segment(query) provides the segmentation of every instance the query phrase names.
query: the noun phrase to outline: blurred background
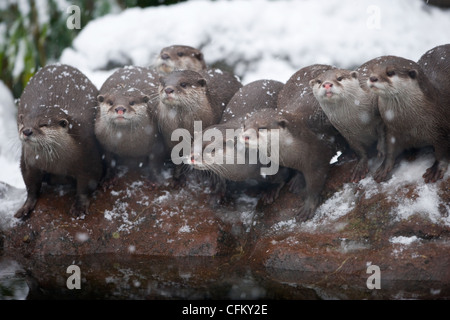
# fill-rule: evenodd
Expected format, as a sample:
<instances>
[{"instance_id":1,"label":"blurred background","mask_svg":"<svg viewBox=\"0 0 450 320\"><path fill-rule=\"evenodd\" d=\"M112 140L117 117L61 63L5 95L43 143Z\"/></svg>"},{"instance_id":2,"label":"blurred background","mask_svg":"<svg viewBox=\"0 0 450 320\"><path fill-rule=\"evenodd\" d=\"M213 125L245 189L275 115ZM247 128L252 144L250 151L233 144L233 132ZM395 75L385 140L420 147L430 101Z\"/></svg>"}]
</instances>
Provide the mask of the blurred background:
<instances>
[{"instance_id":1,"label":"blurred background","mask_svg":"<svg viewBox=\"0 0 450 320\"><path fill-rule=\"evenodd\" d=\"M67 8L72 5L79 6L81 15L81 20L84 26L92 20L110 13L118 13L127 8L138 7L149 7L174 4L187 0L100 0L96 1L86 0L75 0L71 1L61 0L0 0L0 78L12 91L17 99L30 78L40 67L44 66L49 62L57 61L65 48L70 46L74 38L79 34L82 29L70 29L65 26L68 17Z\"/></svg>"},{"instance_id":2,"label":"blurred background","mask_svg":"<svg viewBox=\"0 0 450 320\"><path fill-rule=\"evenodd\" d=\"M211 65L234 71L247 82L262 77L269 77L286 82L289 75L307 64L318 63L329 63L348 68L356 66L377 55L396 54L415 59L421 53L435 45L450 41L448 34L450 17L450 0L380 1L274 1L142 0L0 0L0 78L17 99L31 76L42 66L56 62L69 63L85 72L97 86L109 75L107 71L126 64L149 65L162 47L177 42L198 47L204 51L207 62ZM69 29L66 24L71 13L66 10L73 4L80 8L81 29ZM368 30L365 25L370 16L370 7L380 8L381 30ZM128 49L111 47L114 41L116 46L129 45ZM114 15L116 20L100 19L108 15ZM104 21L92 25L93 20ZM343 48L351 52L340 53ZM146 51L140 56L135 52ZM170 11L169 7L179 7ZM78 44L73 42L78 37Z\"/></svg>"}]
</instances>

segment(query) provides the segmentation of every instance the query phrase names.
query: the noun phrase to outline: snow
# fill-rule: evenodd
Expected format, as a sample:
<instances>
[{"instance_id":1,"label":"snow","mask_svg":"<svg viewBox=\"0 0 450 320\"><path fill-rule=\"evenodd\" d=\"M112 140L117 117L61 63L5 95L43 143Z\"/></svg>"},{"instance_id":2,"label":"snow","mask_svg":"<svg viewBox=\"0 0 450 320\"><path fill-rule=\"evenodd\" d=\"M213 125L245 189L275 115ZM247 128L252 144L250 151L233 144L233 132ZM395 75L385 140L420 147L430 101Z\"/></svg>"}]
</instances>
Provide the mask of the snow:
<instances>
[{"instance_id":1,"label":"snow","mask_svg":"<svg viewBox=\"0 0 450 320\"><path fill-rule=\"evenodd\" d=\"M233 67L245 84L262 78L286 81L299 68L316 63L333 64L342 68L353 68L375 57L387 54L397 55L417 61L425 51L435 46L450 42L450 34L442 31L450 29L449 13L438 8L425 5L422 0L399 0L394 3L387 0L353 0L349 1L331 0L326 2L314 1L214 1L197 0L175 5L141 9L133 7L118 14L111 14L95 20L83 27L72 48L65 49L60 61L78 67L90 77L98 87L112 71L104 71L109 61L145 66L152 64L162 48L176 43L202 48L207 64L223 61Z\"/></svg>"},{"instance_id":2,"label":"snow","mask_svg":"<svg viewBox=\"0 0 450 320\"><path fill-rule=\"evenodd\" d=\"M0 135L2 139L0 142L0 166L3 170L0 170L0 181L5 182L17 188L25 188L25 186L20 171L19 163L21 144L17 133L16 114L17 113L14 100L12 94L2 81L0 81L0 114L3 114L0 118Z\"/></svg>"},{"instance_id":3,"label":"snow","mask_svg":"<svg viewBox=\"0 0 450 320\"><path fill-rule=\"evenodd\" d=\"M84 26L71 47L64 50L59 62L77 67L87 75L99 89L113 70L105 70L109 63L148 66L153 64L162 47L177 44L183 44L201 48L208 64L224 62L233 68L244 84L261 79L272 79L286 82L299 68L316 63L332 64L342 68L354 68L368 60L381 55L396 55L417 61L424 52L435 46L450 42L450 33L442 30L450 30L449 12L425 5L422 0L398 0L394 2L386 0L312 1L271 1L267 0L247 1L216 1L196 0L175 5L146 8L132 8L94 20ZM321 205L313 219L302 224L300 228L312 231L325 224L334 223L336 229L343 226L335 221L350 212L361 197L369 197L380 192L386 192L400 204L392 212L399 221L417 213L424 215L434 222L450 225L450 217L439 214L443 209L450 213L450 206L442 201L438 193L438 183L424 185L422 175L432 163L432 156L423 156L413 162L404 162L394 170L394 177L386 183L377 184L370 176L357 184L348 184ZM13 220L12 215L25 199L25 188L19 167L20 146L16 126L16 111L12 97L7 88L0 81L0 134L3 138L0 142L0 180L15 187L7 197L0 195L0 226L10 226ZM129 212L121 200L127 198L127 192L137 192L139 185L135 185L125 190L114 191L117 198L110 211L105 212L105 219L122 219L121 231L127 232L140 224L139 213ZM254 204L240 204L242 211L238 218L248 230L254 222ZM398 191L416 183L414 199L402 198ZM277 230L292 228L298 224L293 219L274 226ZM152 203L157 204L168 201L169 195L165 194ZM45 12L43 1L38 1L40 12ZM148 199L142 194L142 205L148 205ZM45 21L45 14L38 19ZM21 6L25 6L27 2L21 1Z\"/></svg>"},{"instance_id":4,"label":"snow","mask_svg":"<svg viewBox=\"0 0 450 320\"><path fill-rule=\"evenodd\" d=\"M416 241L419 241L419 238L416 236L407 237L403 236L396 236L398 237L393 237L389 239L390 242L394 244L410 245L411 244Z\"/></svg>"},{"instance_id":5,"label":"snow","mask_svg":"<svg viewBox=\"0 0 450 320\"><path fill-rule=\"evenodd\" d=\"M343 188L319 206L315 216L311 220L304 222L301 226L302 230L314 232L317 229L330 224L337 228L341 228L342 226L335 221L344 216L354 209L360 198L368 199L376 194L383 193L389 195L387 200L394 200L398 207L393 208L391 213L397 221L407 220L412 215L419 214L428 219L434 223L450 226L450 205L442 200L438 191L440 182L425 184L422 175L434 162L434 157L431 153L418 156L417 160L411 161L402 160L398 167L393 170L392 178L385 182L379 183L375 182L371 176L380 163L377 161L370 162L371 170L371 174L367 177L356 184L352 183L346 183ZM417 185L414 189L415 195L413 199L404 196L409 187ZM450 175L450 167L444 177L446 180ZM291 224L289 227L292 229L296 221L290 220ZM442 215L439 210L445 210L447 214Z\"/></svg>"}]
</instances>

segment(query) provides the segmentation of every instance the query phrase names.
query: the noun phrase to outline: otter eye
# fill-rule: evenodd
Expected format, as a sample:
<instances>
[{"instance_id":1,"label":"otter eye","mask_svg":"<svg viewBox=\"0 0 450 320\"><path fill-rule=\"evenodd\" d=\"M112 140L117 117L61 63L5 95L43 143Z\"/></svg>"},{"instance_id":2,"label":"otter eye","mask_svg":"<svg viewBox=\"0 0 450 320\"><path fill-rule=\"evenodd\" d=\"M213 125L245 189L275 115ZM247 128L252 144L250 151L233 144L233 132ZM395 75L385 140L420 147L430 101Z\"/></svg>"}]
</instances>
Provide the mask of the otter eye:
<instances>
[{"instance_id":1,"label":"otter eye","mask_svg":"<svg viewBox=\"0 0 450 320\"><path fill-rule=\"evenodd\" d=\"M59 125L63 128L65 128L66 127L68 123L67 120L61 120L59 123Z\"/></svg>"},{"instance_id":2,"label":"otter eye","mask_svg":"<svg viewBox=\"0 0 450 320\"><path fill-rule=\"evenodd\" d=\"M131 106L133 106L135 103L135 101L130 101L129 104Z\"/></svg>"},{"instance_id":3,"label":"otter eye","mask_svg":"<svg viewBox=\"0 0 450 320\"><path fill-rule=\"evenodd\" d=\"M108 103L110 106L113 106L113 101L109 100Z\"/></svg>"},{"instance_id":4,"label":"otter eye","mask_svg":"<svg viewBox=\"0 0 450 320\"><path fill-rule=\"evenodd\" d=\"M342 75L341 77L340 75L338 78L337 76L337 81L341 82L343 79Z\"/></svg>"},{"instance_id":5,"label":"otter eye","mask_svg":"<svg viewBox=\"0 0 450 320\"><path fill-rule=\"evenodd\" d=\"M187 87L187 83L183 82L181 84L180 82L180 86L183 88L186 88Z\"/></svg>"},{"instance_id":6,"label":"otter eye","mask_svg":"<svg viewBox=\"0 0 450 320\"><path fill-rule=\"evenodd\" d=\"M395 75L395 71L387 71L386 73L388 77L391 77Z\"/></svg>"},{"instance_id":7,"label":"otter eye","mask_svg":"<svg viewBox=\"0 0 450 320\"><path fill-rule=\"evenodd\" d=\"M184 56L184 53L183 52L179 52L176 54L180 57Z\"/></svg>"},{"instance_id":8,"label":"otter eye","mask_svg":"<svg viewBox=\"0 0 450 320\"><path fill-rule=\"evenodd\" d=\"M318 83L316 84L320 84L319 85L323 82L320 80L315 81Z\"/></svg>"}]
</instances>

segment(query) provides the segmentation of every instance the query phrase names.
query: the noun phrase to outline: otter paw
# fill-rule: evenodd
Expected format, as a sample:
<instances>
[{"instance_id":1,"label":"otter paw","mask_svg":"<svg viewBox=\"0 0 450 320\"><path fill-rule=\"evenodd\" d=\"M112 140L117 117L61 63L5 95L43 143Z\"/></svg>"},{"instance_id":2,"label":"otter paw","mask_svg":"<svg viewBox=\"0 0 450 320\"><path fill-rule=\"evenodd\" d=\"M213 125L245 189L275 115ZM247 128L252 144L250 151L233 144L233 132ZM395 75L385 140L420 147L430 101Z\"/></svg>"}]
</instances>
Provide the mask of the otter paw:
<instances>
[{"instance_id":1,"label":"otter paw","mask_svg":"<svg viewBox=\"0 0 450 320\"><path fill-rule=\"evenodd\" d=\"M76 203L73 204L69 212L72 217L80 217L84 215L88 215L89 214L88 210L88 206L85 204L81 204L76 202Z\"/></svg>"},{"instance_id":2,"label":"otter paw","mask_svg":"<svg viewBox=\"0 0 450 320\"><path fill-rule=\"evenodd\" d=\"M373 178L376 182L380 183L387 180L390 170L383 166L379 168L378 169L375 173L373 177Z\"/></svg>"},{"instance_id":3,"label":"otter paw","mask_svg":"<svg viewBox=\"0 0 450 320\"><path fill-rule=\"evenodd\" d=\"M267 190L262 193L261 200L264 205L268 205L272 204L278 197L279 195L279 191L277 188L273 188L275 189Z\"/></svg>"},{"instance_id":4,"label":"otter paw","mask_svg":"<svg viewBox=\"0 0 450 320\"><path fill-rule=\"evenodd\" d=\"M28 205L24 205L15 213L14 217L18 219L24 220L28 217L29 217L31 212L33 209L34 208Z\"/></svg>"},{"instance_id":5,"label":"otter paw","mask_svg":"<svg viewBox=\"0 0 450 320\"><path fill-rule=\"evenodd\" d=\"M438 161L436 161L433 165L432 167L428 168L424 174L423 175L424 180L426 183L435 182L443 178L446 171L446 167L445 169L441 167Z\"/></svg>"},{"instance_id":6,"label":"otter paw","mask_svg":"<svg viewBox=\"0 0 450 320\"><path fill-rule=\"evenodd\" d=\"M363 163L359 162L360 163L357 163L353 170L352 176L351 178L351 182L357 183L361 180L365 178L369 170L368 169L367 163Z\"/></svg>"},{"instance_id":7,"label":"otter paw","mask_svg":"<svg viewBox=\"0 0 450 320\"><path fill-rule=\"evenodd\" d=\"M314 203L316 202L306 201L302 207L295 217L296 221L300 223L303 222L304 222L314 217L317 208L317 204Z\"/></svg>"}]
</instances>

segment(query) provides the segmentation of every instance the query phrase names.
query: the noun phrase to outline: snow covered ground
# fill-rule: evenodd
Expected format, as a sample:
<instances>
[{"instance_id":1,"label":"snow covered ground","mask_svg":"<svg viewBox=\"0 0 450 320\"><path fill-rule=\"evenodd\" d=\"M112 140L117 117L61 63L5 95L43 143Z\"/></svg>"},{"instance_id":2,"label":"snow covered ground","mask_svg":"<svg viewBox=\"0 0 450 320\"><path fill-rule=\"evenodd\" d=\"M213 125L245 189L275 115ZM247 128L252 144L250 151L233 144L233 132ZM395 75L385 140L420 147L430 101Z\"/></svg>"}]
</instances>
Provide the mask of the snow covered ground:
<instances>
[{"instance_id":1,"label":"snow covered ground","mask_svg":"<svg viewBox=\"0 0 450 320\"><path fill-rule=\"evenodd\" d=\"M242 77L244 83L265 78L286 81L299 68L316 63L332 64L345 68L352 68L378 56L388 54L397 55L417 61L423 53L434 46L450 42L450 11L444 11L436 7L426 6L422 0L372 0L284 1L255 0L249 1L213 1L197 0L176 5L142 9L134 8L100 18L83 27L72 48L66 49L59 61L76 66L89 75L99 87L110 72L102 71L111 61L146 66L152 63L162 47L174 44L183 44L201 48L208 64L223 61L235 68L235 72Z\"/></svg>"},{"instance_id":2,"label":"snow covered ground","mask_svg":"<svg viewBox=\"0 0 450 320\"><path fill-rule=\"evenodd\" d=\"M426 5L422 0L383 0L273 1L266 0L248 1L213 1L197 0L176 5L142 9L134 8L100 18L82 26L82 30L71 47L64 50L60 62L80 68L99 88L113 70L106 70L111 63L147 66L152 64L162 47L174 44L183 44L201 48L208 64L223 62L232 67L245 84L258 79L273 79L285 82L300 68L315 63L331 64L344 68L353 68L375 57L388 54L418 60L423 53L432 47L450 42L450 12ZM377 192L378 188L391 188L395 190L412 181L420 182L419 197L412 203L402 203L395 212L400 218L417 211L427 213L431 219L439 220L437 209L441 202L435 185L423 185L421 175L433 159L425 158L397 169L397 174L389 183L376 185L370 177L360 183L367 183L368 191ZM15 128L15 112L13 100L4 85L0 82L0 136L0 180L23 190L24 186L18 165L20 149ZM323 204L312 223L320 223L321 219L334 219L348 212L359 195L355 194L354 186L349 184L340 192ZM0 214L12 215L17 203L0 197ZM450 225L449 217L443 223Z\"/></svg>"}]
</instances>

